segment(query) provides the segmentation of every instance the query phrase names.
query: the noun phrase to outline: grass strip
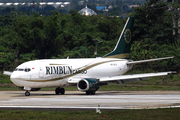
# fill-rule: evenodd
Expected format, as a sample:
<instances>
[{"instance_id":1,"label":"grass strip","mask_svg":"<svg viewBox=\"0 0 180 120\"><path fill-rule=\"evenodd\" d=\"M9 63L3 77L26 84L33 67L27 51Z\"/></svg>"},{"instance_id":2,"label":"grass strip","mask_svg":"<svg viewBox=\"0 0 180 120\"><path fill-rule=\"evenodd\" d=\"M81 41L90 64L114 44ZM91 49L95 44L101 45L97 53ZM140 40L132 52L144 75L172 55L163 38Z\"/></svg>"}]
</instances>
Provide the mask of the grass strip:
<instances>
[{"instance_id":1,"label":"grass strip","mask_svg":"<svg viewBox=\"0 0 180 120\"><path fill-rule=\"evenodd\" d=\"M106 120L104 119L111 120L156 120L154 119L163 120L178 120L180 117L180 108L168 108L164 109L149 109L131 110L127 110L109 111L105 111L101 110L102 113L100 114L96 113L94 109L94 111L52 111L35 111L25 110L27 111L21 110L0 110L0 115L3 120L10 120L8 119L15 120L21 120L19 119L28 120L52 120L61 120L59 119L66 120L85 120Z\"/></svg>"}]
</instances>

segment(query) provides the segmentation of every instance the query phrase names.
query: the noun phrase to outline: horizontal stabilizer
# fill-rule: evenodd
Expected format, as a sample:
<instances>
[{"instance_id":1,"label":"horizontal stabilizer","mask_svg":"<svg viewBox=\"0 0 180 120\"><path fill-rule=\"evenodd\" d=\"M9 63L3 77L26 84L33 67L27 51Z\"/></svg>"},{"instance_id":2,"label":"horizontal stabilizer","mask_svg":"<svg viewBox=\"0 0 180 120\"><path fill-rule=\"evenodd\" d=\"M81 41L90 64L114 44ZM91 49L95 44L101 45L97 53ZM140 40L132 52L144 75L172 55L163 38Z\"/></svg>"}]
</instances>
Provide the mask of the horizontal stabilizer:
<instances>
[{"instance_id":1,"label":"horizontal stabilizer","mask_svg":"<svg viewBox=\"0 0 180 120\"><path fill-rule=\"evenodd\" d=\"M104 77L100 78L100 82L107 82L111 81L124 80L122 81L133 79L140 79L152 77L159 76L163 76L167 75L171 73L177 73L173 71L168 71L170 72L165 72L151 73L140 74L128 75L115 76L111 77Z\"/></svg>"},{"instance_id":2,"label":"horizontal stabilizer","mask_svg":"<svg viewBox=\"0 0 180 120\"><path fill-rule=\"evenodd\" d=\"M147 62L156 61L161 60L175 58L173 57L166 57L162 58L150 59L137 61L131 61L126 64L135 64Z\"/></svg>"},{"instance_id":3,"label":"horizontal stabilizer","mask_svg":"<svg viewBox=\"0 0 180 120\"><path fill-rule=\"evenodd\" d=\"M5 75L9 75L9 76L13 73L9 71L4 71L3 74Z\"/></svg>"}]
</instances>

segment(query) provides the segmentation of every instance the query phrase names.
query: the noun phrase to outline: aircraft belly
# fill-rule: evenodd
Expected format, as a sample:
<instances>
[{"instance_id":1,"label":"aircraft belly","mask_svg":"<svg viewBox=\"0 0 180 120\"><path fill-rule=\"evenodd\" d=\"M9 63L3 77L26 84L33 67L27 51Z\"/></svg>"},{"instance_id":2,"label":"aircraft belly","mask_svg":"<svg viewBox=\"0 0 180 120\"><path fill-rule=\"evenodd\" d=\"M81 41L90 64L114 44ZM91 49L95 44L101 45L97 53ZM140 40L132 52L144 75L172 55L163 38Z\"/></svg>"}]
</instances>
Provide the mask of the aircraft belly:
<instances>
[{"instance_id":1,"label":"aircraft belly","mask_svg":"<svg viewBox=\"0 0 180 120\"><path fill-rule=\"evenodd\" d=\"M52 82L54 81L48 82L22 82L21 80L21 84L19 84L16 86L23 87L24 86L32 88L38 88L51 87L59 87L64 85L64 82L62 81L56 81Z\"/></svg>"},{"instance_id":2,"label":"aircraft belly","mask_svg":"<svg viewBox=\"0 0 180 120\"><path fill-rule=\"evenodd\" d=\"M16 86L20 87L24 87L24 86L28 87L33 88L35 84L35 82L28 82L27 80L23 80L19 79L21 80L13 80L13 82Z\"/></svg>"},{"instance_id":3,"label":"aircraft belly","mask_svg":"<svg viewBox=\"0 0 180 120\"><path fill-rule=\"evenodd\" d=\"M52 81L54 80L50 81L52 80L48 81L44 80L46 81L42 80L42 82L35 82L34 86L32 87L37 88L51 87L59 87L66 86L67 82L67 80L65 79L60 79L62 80L58 80Z\"/></svg>"}]
</instances>

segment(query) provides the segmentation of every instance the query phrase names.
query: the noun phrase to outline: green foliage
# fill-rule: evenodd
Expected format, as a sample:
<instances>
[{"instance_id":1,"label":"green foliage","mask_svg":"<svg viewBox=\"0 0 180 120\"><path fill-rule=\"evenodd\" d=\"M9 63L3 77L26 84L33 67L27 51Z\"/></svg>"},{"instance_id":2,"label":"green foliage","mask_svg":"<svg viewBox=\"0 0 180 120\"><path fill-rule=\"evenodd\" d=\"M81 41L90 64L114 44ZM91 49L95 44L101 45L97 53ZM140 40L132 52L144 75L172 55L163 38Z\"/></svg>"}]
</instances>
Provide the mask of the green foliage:
<instances>
[{"instance_id":1,"label":"green foliage","mask_svg":"<svg viewBox=\"0 0 180 120\"><path fill-rule=\"evenodd\" d=\"M12 82L9 77L10 76L4 75L1 73L0 74L0 84L7 83L12 83ZM8 87L8 85L5 86Z\"/></svg>"},{"instance_id":2,"label":"green foliage","mask_svg":"<svg viewBox=\"0 0 180 120\"><path fill-rule=\"evenodd\" d=\"M174 59L151 63L146 63L147 67L149 67L153 65L157 65L161 67L165 70L169 68L170 66L170 69L173 69L178 71L179 61L180 57L178 53L180 52L179 45L179 41L175 35L173 35L173 15L174 13L169 9L175 7L176 8L180 7L180 4L178 3L171 4L164 1L158 0L147 0L147 1L144 5L140 5L140 7L136 8L135 9L133 13L135 17L135 30L133 39L135 40L132 46L131 51L131 56L133 60L137 60L148 59L163 57L172 56L176 57Z\"/></svg>"},{"instance_id":3,"label":"green foliage","mask_svg":"<svg viewBox=\"0 0 180 120\"><path fill-rule=\"evenodd\" d=\"M71 11L70 14L61 14L54 10L53 15L49 16L41 16L37 13L31 13L30 15L25 13L19 12L12 12L12 16L9 19L4 16L0 17L0 21L4 21L4 19L8 19L8 22L1 25L0 30L0 52L1 54L0 65L10 65L15 66L21 63L29 60L49 58L65 58L68 56L71 58L83 58L94 57L95 43L92 39L96 39L103 40L104 43L98 44L98 56L102 56L107 53L111 51L114 47L108 47L113 45L114 46L124 25L125 20L121 18L102 16L82 16L77 13L77 11Z\"/></svg>"},{"instance_id":4,"label":"green foliage","mask_svg":"<svg viewBox=\"0 0 180 120\"><path fill-rule=\"evenodd\" d=\"M174 42L172 39L172 15L169 11L168 13L168 5L166 2L149 0L145 5L140 7L136 8L134 14L136 19L135 23L135 27L137 27L135 34L135 38L139 41L139 39L143 39L144 43L155 44L153 43L162 44L170 44Z\"/></svg>"}]
</instances>

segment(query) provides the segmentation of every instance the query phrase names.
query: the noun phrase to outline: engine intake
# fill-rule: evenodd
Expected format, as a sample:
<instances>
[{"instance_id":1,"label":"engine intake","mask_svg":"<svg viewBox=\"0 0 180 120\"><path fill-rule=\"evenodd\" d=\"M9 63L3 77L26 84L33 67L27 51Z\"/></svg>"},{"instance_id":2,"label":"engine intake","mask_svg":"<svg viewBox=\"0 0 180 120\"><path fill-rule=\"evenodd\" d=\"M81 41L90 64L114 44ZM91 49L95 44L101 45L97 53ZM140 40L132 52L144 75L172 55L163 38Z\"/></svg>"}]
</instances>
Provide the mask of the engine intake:
<instances>
[{"instance_id":1,"label":"engine intake","mask_svg":"<svg viewBox=\"0 0 180 120\"><path fill-rule=\"evenodd\" d=\"M85 78L83 79L82 79L78 82L77 87L80 91L84 92L89 91L97 91L99 88L99 83L95 80L97 79L91 78Z\"/></svg>"}]
</instances>

